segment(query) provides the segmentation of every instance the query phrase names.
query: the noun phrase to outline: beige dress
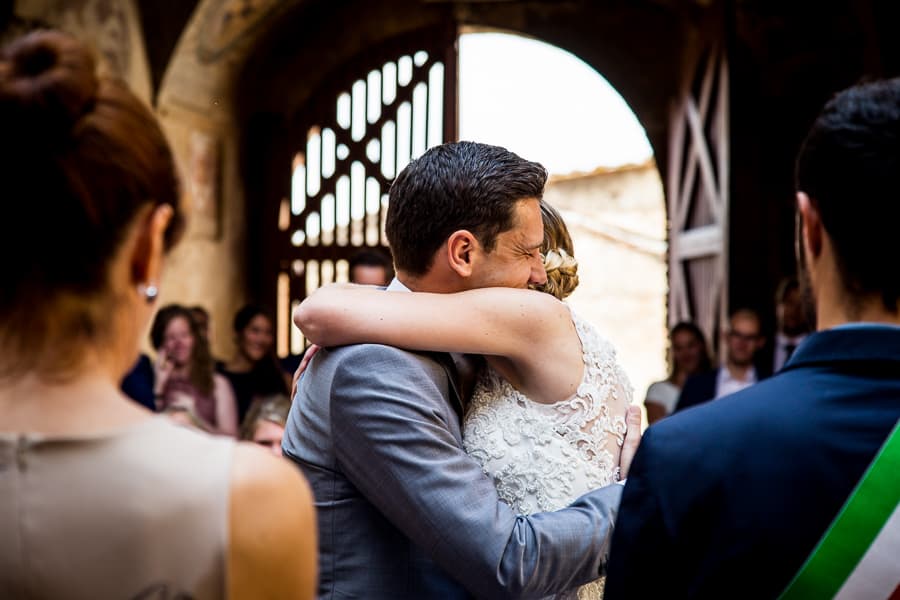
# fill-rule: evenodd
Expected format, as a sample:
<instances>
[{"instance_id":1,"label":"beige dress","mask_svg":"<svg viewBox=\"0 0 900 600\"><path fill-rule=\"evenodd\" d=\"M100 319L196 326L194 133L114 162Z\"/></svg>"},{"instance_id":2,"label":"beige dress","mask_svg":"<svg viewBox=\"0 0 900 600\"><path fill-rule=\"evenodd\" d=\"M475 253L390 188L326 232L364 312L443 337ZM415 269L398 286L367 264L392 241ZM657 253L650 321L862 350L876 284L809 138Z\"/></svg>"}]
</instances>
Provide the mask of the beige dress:
<instances>
[{"instance_id":1,"label":"beige dress","mask_svg":"<svg viewBox=\"0 0 900 600\"><path fill-rule=\"evenodd\" d=\"M181 428L159 416L108 435L66 438L0 432L0 598L132 599L221 598L226 597L226 558L229 485L234 442Z\"/></svg>"}]
</instances>

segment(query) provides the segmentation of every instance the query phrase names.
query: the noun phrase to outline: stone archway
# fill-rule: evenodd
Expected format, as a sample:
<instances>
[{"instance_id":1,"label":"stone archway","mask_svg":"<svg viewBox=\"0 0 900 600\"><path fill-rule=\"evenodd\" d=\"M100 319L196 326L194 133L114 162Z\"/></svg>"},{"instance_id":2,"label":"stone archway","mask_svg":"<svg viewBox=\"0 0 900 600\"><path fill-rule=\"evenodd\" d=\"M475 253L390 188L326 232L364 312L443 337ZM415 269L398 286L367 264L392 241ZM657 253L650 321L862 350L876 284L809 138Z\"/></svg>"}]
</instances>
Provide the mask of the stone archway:
<instances>
[{"instance_id":1,"label":"stone archway","mask_svg":"<svg viewBox=\"0 0 900 600\"><path fill-rule=\"evenodd\" d=\"M269 291L263 254L266 226L278 217L272 210L284 194L283 174L294 151L292 123L321 81L350 58L392 37L440 25L479 25L534 36L572 52L606 76L623 95L644 124L660 165L665 166L669 98L677 91L682 42L691 35L694 19L677 3L648 1L605 6L590 2L560 3L515 2L474 4L401 0L373 3L357 0L337 5L323 0L274 1L206 0L199 3L176 48L158 94L158 110L182 166L187 202L192 216L186 240L176 251L163 287L181 301L207 304L214 314L215 349L220 355L228 352L230 314L249 297L274 306L276 300Z\"/></svg>"}]
</instances>

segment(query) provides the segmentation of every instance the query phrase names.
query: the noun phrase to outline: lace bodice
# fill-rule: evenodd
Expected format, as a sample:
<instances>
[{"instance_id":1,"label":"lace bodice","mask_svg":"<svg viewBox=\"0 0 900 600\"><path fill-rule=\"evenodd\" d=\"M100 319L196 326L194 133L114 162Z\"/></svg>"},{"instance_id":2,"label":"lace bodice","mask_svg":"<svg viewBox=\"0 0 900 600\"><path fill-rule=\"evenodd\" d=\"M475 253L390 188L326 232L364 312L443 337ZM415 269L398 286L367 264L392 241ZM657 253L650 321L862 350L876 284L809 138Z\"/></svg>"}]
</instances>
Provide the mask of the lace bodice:
<instances>
[{"instance_id":1,"label":"lace bodice","mask_svg":"<svg viewBox=\"0 0 900 600\"><path fill-rule=\"evenodd\" d=\"M573 313L572 318L583 349L584 375L573 398L553 404L540 404L532 401L519 392L497 372L488 366L480 375L464 421L464 445L467 452L478 460L487 474L492 477L501 499L520 514L557 510L566 506L585 493L615 481L620 451L624 438L626 409L632 398L632 388L623 370L617 362L614 347L588 323ZM598 582L578 589L577 598L600 598L603 585ZM576 597L574 589L571 594L556 598Z\"/></svg>"}]
</instances>

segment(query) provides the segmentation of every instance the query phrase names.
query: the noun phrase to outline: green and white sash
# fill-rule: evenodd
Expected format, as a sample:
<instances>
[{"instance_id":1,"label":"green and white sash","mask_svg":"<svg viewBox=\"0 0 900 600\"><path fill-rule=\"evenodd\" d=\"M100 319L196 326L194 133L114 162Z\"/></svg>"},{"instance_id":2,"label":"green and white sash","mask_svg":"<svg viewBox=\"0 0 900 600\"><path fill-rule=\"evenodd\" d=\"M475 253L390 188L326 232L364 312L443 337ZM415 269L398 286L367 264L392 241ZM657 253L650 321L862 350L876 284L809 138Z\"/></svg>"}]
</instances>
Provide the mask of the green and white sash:
<instances>
[{"instance_id":1,"label":"green and white sash","mask_svg":"<svg viewBox=\"0 0 900 600\"><path fill-rule=\"evenodd\" d=\"M895 427L838 515L803 567L780 597L781 600L801 600L825 598L835 598L843 600L900 600L900 420Z\"/></svg>"}]
</instances>

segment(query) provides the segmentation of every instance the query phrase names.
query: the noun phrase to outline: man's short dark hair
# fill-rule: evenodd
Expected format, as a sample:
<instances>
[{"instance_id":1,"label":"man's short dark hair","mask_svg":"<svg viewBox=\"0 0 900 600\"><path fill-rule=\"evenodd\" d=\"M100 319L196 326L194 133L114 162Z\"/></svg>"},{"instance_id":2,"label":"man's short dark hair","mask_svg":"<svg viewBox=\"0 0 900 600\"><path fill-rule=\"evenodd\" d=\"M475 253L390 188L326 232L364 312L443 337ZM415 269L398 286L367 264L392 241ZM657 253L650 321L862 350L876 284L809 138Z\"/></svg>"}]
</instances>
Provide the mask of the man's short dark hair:
<instances>
[{"instance_id":1,"label":"man's short dark hair","mask_svg":"<svg viewBox=\"0 0 900 600\"><path fill-rule=\"evenodd\" d=\"M861 301L865 296L879 295L886 309L896 312L900 290L900 278L896 277L895 266L900 260L900 246L897 242L897 225L900 221L900 77L855 86L838 94L828 102L810 130L798 157L796 169L796 188L806 193L819 211L824 228L833 244L840 276L851 301Z\"/></svg>"},{"instance_id":2,"label":"man's short dark hair","mask_svg":"<svg viewBox=\"0 0 900 600\"><path fill-rule=\"evenodd\" d=\"M523 159L505 148L472 142L457 142L436 146L411 163L399 174L391 187L386 222L386 231L397 269L421 276L430 268L434 254L454 231L469 230L489 253L494 247L497 235L512 229L515 204L527 198L541 198L548 173L542 165Z\"/></svg>"}]
</instances>

